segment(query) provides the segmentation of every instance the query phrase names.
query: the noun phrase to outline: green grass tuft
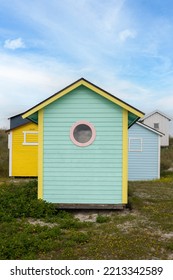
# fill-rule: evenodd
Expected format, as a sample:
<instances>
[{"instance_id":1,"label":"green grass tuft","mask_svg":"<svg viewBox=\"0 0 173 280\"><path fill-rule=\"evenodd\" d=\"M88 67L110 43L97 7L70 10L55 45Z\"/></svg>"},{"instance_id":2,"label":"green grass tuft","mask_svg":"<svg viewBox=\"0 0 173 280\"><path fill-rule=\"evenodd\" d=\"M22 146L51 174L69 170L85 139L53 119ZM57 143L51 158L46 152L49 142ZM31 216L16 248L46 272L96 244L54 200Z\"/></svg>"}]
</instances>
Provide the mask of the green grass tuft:
<instances>
[{"instance_id":1,"label":"green grass tuft","mask_svg":"<svg viewBox=\"0 0 173 280\"><path fill-rule=\"evenodd\" d=\"M98 215L96 219L96 222L99 223L106 223L110 221L110 217L105 216L101 215Z\"/></svg>"},{"instance_id":2,"label":"green grass tuft","mask_svg":"<svg viewBox=\"0 0 173 280\"><path fill-rule=\"evenodd\" d=\"M8 175L8 156L9 158L8 151L8 135L5 131L5 130L0 129L0 176L3 177L7 177Z\"/></svg>"}]
</instances>

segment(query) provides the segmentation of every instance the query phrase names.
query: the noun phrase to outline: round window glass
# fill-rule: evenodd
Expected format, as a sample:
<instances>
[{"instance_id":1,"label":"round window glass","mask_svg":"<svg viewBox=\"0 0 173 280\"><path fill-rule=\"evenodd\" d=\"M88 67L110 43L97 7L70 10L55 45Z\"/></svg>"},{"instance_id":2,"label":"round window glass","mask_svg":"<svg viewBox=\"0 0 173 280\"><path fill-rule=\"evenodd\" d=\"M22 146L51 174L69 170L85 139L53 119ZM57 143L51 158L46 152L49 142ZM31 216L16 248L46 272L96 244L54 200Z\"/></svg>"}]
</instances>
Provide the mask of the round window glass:
<instances>
[{"instance_id":1,"label":"round window glass","mask_svg":"<svg viewBox=\"0 0 173 280\"><path fill-rule=\"evenodd\" d=\"M84 124L80 124L76 126L73 132L73 135L76 141L80 143L85 143L89 141L91 139L92 135L92 131L90 127L88 125Z\"/></svg>"},{"instance_id":2,"label":"round window glass","mask_svg":"<svg viewBox=\"0 0 173 280\"><path fill-rule=\"evenodd\" d=\"M87 146L91 144L94 140L96 135L94 126L90 123L85 121L81 121L76 123L72 126L70 133L70 137L73 143L79 146Z\"/></svg>"}]
</instances>

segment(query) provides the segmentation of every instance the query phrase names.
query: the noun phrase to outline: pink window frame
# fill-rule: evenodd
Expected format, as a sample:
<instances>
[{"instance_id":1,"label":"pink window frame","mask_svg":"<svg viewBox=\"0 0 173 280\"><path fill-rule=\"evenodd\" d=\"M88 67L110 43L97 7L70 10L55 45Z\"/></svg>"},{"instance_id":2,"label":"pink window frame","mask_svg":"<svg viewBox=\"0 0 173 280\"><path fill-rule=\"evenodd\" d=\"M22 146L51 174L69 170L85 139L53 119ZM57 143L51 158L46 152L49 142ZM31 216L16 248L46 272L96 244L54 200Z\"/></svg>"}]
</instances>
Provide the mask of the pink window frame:
<instances>
[{"instance_id":1,"label":"pink window frame","mask_svg":"<svg viewBox=\"0 0 173 280\"><path fill-rule=\"evenodd\" d=\"M81 147L85 147L91 145L94 141L96 137L96 131L94 125L89 122L84 120L81 120L73 124L70 130L70 138L72 142L76 145ZM91 136L90 140L85 143L81 143L79 142L75 139L73 134L75 129L78 125L80 125L83 124L89 126L92 132L92 136Z\"/></svg>"}]
</instances>

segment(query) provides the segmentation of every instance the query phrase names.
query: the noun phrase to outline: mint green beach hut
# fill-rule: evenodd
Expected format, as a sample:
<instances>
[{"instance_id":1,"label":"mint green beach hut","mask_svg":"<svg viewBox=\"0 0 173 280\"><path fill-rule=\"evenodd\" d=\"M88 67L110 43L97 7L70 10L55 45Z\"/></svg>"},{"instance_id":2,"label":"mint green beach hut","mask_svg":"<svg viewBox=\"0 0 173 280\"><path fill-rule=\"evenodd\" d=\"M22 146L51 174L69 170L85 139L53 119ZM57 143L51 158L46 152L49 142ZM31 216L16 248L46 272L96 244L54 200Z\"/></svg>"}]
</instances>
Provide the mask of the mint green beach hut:
<instances>
[{"instance_id":1,"label":"mint green beach hut","mask_svg":"<svg viewBox=\"0 0 173 280\"><path fill-rule=\"evenodd\" d=\"M139 118L143 117L143 113L135 108L86 80L82 78L58 92L49 98L38 104L24 113L22 118L27 118L38 124L38 198L57 204L61 208L108 208L106 209L121 208L127 203L128 191L128 128L136 122Z\"/></svg>"}]
</instances>

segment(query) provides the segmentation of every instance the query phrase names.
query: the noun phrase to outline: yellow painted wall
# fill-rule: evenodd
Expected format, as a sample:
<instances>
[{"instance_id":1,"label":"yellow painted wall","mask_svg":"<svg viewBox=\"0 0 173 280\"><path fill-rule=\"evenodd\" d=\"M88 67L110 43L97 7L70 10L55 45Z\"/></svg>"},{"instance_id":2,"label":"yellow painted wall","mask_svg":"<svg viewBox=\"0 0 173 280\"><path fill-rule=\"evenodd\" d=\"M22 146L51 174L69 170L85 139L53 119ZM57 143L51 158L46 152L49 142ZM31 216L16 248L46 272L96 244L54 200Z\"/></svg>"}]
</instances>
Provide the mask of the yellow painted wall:
<instances>
[{"instance_id":1,"label":"yellow painted wall","mask_svg":"<svg viewBox=\"0 0 173 280\"><path fill-rule=\"evenodd\" d=\"M32 131L36 132L38 131L38 127L36 124L32 123L28 123L12 130L11 133L12 133L11 156L11 160L10 158L11 164L11 176L37 176L38 174L38 145L35 144L37 142L38 144L38 134L34 134L26 133L26 142L25 144L24 137L24 133L22 132L32 132ZM34 143L34 145L31 145L31 143Z\"/></svg>"}]
</instances>

